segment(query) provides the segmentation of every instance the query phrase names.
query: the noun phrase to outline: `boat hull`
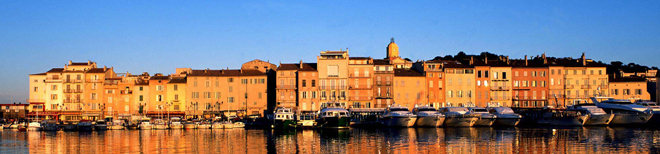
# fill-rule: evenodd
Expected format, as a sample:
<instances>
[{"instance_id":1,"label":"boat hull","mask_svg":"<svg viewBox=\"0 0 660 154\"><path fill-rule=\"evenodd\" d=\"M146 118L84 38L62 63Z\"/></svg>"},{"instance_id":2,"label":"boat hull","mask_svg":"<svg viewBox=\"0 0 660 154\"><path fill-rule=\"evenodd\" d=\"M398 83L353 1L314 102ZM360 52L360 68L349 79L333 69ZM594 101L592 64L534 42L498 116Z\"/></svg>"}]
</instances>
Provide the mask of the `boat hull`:
<instances>
[{"instance_id":1,"label":"boat hull","mask_svg":"<svg viewBox=\"0 0 660 154\"><path fill-rule=\"evenodd\" d=\"M415 122L414 126L417 127L438 127L443 125L445 118L442 116L418 116L416 121Z\"/></svg>"},{"instance_id":2,"label":"boat hull","mask_svg":"<svg viewBox=\"0 0 660 154\"><path fill-rule=\"evenodd\" d=\"M106 125L98 125L94 126L94 129L98 131L104 130L108 130L108 126Z\"/></svg>"},{"instance_id":3,"label":"boat hull","mask_svg":"<svg viewBox=\"0 0 660 154\"><path fill-rule=\"evenodd\" d=\"M637 125L642 124L646 124L652 116L654 114L617 114L615 113L613 118L609 124L612 125L622 125L633 124Z\"/></svg>"},{"instance_id":4,"label":"boat hull","mask_svg":"<svg viewBox=\"0 0 660 154\"><path fill-rule=\"evenodd\" d=\"M41 128L45 131L58 131L60 129L59 125L46 125Z\"/></svg>"},{"instance_id":5,"label":"boat hull","mask_svg":"<svg viewBox=\"0 0 660 154\"><path fill-rule=\"evenodd\" d=\"M413 127L417 119L417 117L390 117L386 119L385 125L389 127Z\"/></svg>"},{"instance_id":6,"label":"boat hull","mask_svg":"<svg viewBox=\"0 0 660 154\"><path fill-rule=\"evenodd\" d=\"M213 126L209 124L200 124L202 125L198 125L197 128L198 129L209 129Z\"/></svg>"},{"instance_id":7,"label":"boat hull","mask_svg":"<svg viewBox=\"0 0 660 154\"><path fill-rule=\"evenodd\" d=\"M187 129L196 129L197 127L197 125L193 124L184 124L184 128Z\"/></svg>"},{"instance_id":8,"label":"boat hull","mask_svg":"<svg viewBox=\"0 0 660 154\"><path fill-rule=\"evenodd\" d=\"M349 128L350 124L350 118L348 117L322 117L319 122L316 122L323 128L344 129L345 129Z\"/></svg>"},{"instance_id":9,"label":"boat hull","mask_svg":"<svg viewBox=\"0 0 660 154\"><path fill-rule=\"evenodd\" d=\"M443 125L447 127L470 127L474 125L479 118L477 117L470 117L454 116L450 116L445 118L445 121Z\"/></svg>"},{"instance_id":10,"label":"boat hull","mask_svg":"<svg viewBox=\"0 0 660 154\"><path fill-rule=\"evenodd\" d=\"M586 122L584 122L584 125L607 125L611 122L614 117L614 115L612 114L604 114L602 115L591 115L588 117Z\"/></svg>"},{"instance_id":11,"label":"boat hull","mask_svg":"<svg viewBox=\"0 0 660 154\"><path fill-rule=\"evenodd\" d=\"M149 130L153 129L153 126L151 125L141 125L140 124L139 129L144 130Z\"/></svg>"},{"instance_id":12,"label":"boat hull","mask_svg":"<svg viewBox=\"0 0 660 154\"><path fill-rule=\"evenodd\" d=\"M153 129L159 130L163 130L168 129L168 126L163 124L157 124L153 126Z\"/></svg>"},{"instance_id":13,"label":"boat hull","mask_svg":"<svg viewBox=\"0 0 660 154\"><path fill-rule=\"evenodd\" d=\"M121 130L125 128L124 126L120 125L112 125L107 127L109 128L107 129L112 130Z\"/></svg>"},{"instance_id":14,"label":"boat hull","mask_svg":"<svg viewBox=\"0 0 660 154\"><path fill-rule=\"evenodd\" d=\"M184 126L180 124L172 124L170 127L170 129L183 129Z\"/></svg>"},{"instance_id":15,"label":"boat hull","mask_svg":"<svg viewBox=\"0 0 660 154\"><path fill-rule=\"evenodd\" d=\"M584 122L588 118L585 116L566 116L564 117L560 117L544 118L539 121L540 124L544 124L554 126L582 126Z\"/></svg>"},{"instance_id":16,"label":"boat hull","mask_svg":"<svg viewBox=\"0 0 660 154\"><path fill-rule=\"evenodd\" d=\"M296 123L295 122L294 120L288 119L276 119L274 122L274 128L277 129L284 129L295 128Z\"/></svg>"},{"instance_id":17,"label":"boat hull","mask_svg":"<svg viewBox=\"0 0 660 154\"><path fill-rule=\"evenodd\" d=\"M493 126L516 126L521 120L521 118L497 118L493 124Z\"/></svg>"},{"instance_id":18,"label":"boat hull","mask_svg":"<svg viewBox=\"0 0 660 154\"><path fill-rule=\"evenodd\" d=\"M77 130L82 131L92 131L93 126L79 126L78 125Z\"/></svg>"}]
</instances>

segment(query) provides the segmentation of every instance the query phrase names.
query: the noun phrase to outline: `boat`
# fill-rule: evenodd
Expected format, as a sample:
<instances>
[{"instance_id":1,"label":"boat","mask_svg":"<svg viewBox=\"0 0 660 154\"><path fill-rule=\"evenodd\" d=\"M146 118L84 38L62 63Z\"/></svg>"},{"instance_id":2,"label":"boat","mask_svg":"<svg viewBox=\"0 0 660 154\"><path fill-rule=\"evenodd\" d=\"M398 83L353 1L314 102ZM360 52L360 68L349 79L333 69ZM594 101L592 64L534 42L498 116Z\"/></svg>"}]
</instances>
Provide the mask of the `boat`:
<instances>
[{"instance_id":1,"label":"boat","mask_svg":"<svg viewBox=\"0 0 660 154\"><path fill-rule=\"evenodd\" d=\"M345 129L349 128L350 124L350 120L349 111L345 109L341 103L333 102L327 102L322 105L322 108L317 118L316 123L317 121L317 126L322 128L339 129Z\"/></svg>"},{"instance_id":2,"label":"boat","mask_svg":"<svg viewBox=\"0 0 660 154\"><path fill-rule=\"evenodd\" d=\"M220 117L215 117L211 127L213 129L232 129L233 127L233 123L230 121L226 120L222 120L222 118Z\"/></svg>"},{"instance_id":3,"label":"boat","mask_svg":"<svg viewBox=\"0 0 660 154\"><path fill-rule=\"evenodd\" d=\"M518 125L522 118L523 117L519 114L514 113L514 112L511 108L507 107L494 107L490 108L491 107L487 108L489 112L490 113L496 115L496 119L492 126L514 126Z\"/></svg>"},{"instance_id":4,"label":"boat","mask_svg":"<svg viewBox=\"0 0 660 154\"><path fill-rule=\"evenodd\" d=\"M27 127L25 123L20 123L16 125L16 129L19 131L27 131Z\"/></svg>"},{"instance_id":5,"label":"boat","mask_svg":"<svg viewBox=\"0 0 660 154\"><path fill-rule=\"evenodd\" d=\"M28 122L27 130L30 131L37 131L41 130L41 123L37 122L38 121L34 121L29 123Z\"/></svg>"},{"instance_id":6,"label":"boat","mask_svg":"<svg viewBox=\"0 0 660 154\"><path fill-rule=\"evenodd\" d=\"M124 119L124 126L126 129L130 129L134 130L139 129L140 121L139 119L132 119L129 121L128 119Z\"/></svg>"},{"instance_id":7,"label":"boat","mask_svg":"<svg viewBox=\"0 0 660 154\"><path fill-rule=\"evenodd\" d=\"M112 120L112 121L107 123L108 127L108 129L113 130L121 130L125 128L124 120Z\"/></svg>"},{"instance_id":8,"label":"boat","mask_svg":"<svg viewBox=\"0 0 660 154\"><path fill-rule=\"evenodd\" d=\"M43 132L44 131L58 131L60 128L60 126L56 120L43 120L41 124Z\"/></svg>"},{"instance_id":9,"label":"boat","mask_svg":"<svg viewBox=\"0 0 660 154\"><path fill-rule=\"evenodd\" d=\"M233 124L233 128L244 128L245 126L246 125L242 122L234 122Z\"/></svg>"},{"instance_id":10,"label":"boat","mask_svg":"<svg viewBox=\"0 0 660 154\"><path fill-rule=\"evenodd\" d=\"M445 120L443 126L448 127L469 127L473 126L480 117L480 115L478 114L473 114L469 113L469 109L465 107L444 107L439 109L440 113L444 114L445 116Z\"/></svg>"},{"instance_id":11,"label":"boat","mask_svg":"<svg viewBox=\"0 0 660 154\"><path fill-rule=\"evenodd\" d=\"M140 120L139 129L144 130L151 130L153 127L153 125L152 125L150 120L152 119L149 118L143 118Z\"/></svg>"},{"instance_id":12,"label":"boat","mask_svg":"<svg viewBox=\"0 0 660 154\"><path fill-rule=\"evenodd\" d=\"M63 130L66 131L72 131L77 130L77 125L78 121L65 121L62 127Z\"/></svg>"},{"instance_id":13,"label":"boat","mask_svg":"<svg viewBox=\"0 0 660 154\"><path fill-rule=\"evenodd\" d=\"M417 115L417 119L415 122L414 126L419 127L438 127L443 125L445 119L445 115L439 113L437 109L433 107L427 105L425 106L418 106L414 108L412 114Z\"/></svg>"},{"instance_id":14,"label":"boat","mask_svg":"<svg viewBox=\"0 0 660 154\"><path fill-rule=\"evenodd\" d=\"M409 111L409 108L399 105L395 105L393 104L392 106L388 107L386 111L383 115L383 118L385 126L392 127L412 127L415 123L417 119L417 116L413 114L413 113Z\"/></svg>"},{"instance_id":15,"label":"boat","mask_svg":"<svg viewBox=\"0 0 660 154\"><path fill-rule=\"evenodd\" d=\"M189 121L191 120L184 122L183 127L184 125L184 129L195 129L197 128L197 124L193 121Z\"/></svg>"},{"instance_id":16,"label":"boat","mask_svg":"<svg viewBox=\"0 0 660 154\"><path fill-rule=\"evenodd\" d=\"M82 120L77 123L77 130L82 131L92 131L93 125L91 121L89 120Z\"/></svg>"},{"instance_id":17,"label":"boat","mask_svg":"<svg viewBox=\"0 0 660 154\"><path fill-rule=\"evenodd\" d=\"M615 99L608 97L591 97L591 99L596 106L604 110L608 114L614 114L613 118L609 124L612 125L642 124L646 124L653 116L652 110L645 106L635 104L629 100L621 99Z\"/></svg>"},{"instance_id":18,"label":"boat","mask_svg":"<svg viewBox=\"0 0 660 154\"><path fill-rule=\"evenodd\" d=\"M543 112L540 119L538 120L538 124L544 125L559 126L581 126L585 123L583 122L586 121L587 117L582 115L580 112L576 111L567 111L566 108L559 108L551 106L548 106L544 107Z\"/></svg>"},{"instance_id":19,"label":"boat","mask_svg":"<svg viewBox=\"0 0 660 154\"><path fill-rule=\"evenodd\" d=\"M313 128L315 127L317 123L313 114L299 114L298 117L297 126L301 128Z\"/></svg>"},{"instance_id":20,"label":"boat","mask_svg":"<svg viewBox=\"0 0 660 154\"><path fill-rule=\"evenodd\" d=\"M296 124L294 114L292 111L292 109L284 107L278 107L273 114L274 120L273 118L273 122L274 128L278 129L282 129L295 128L296 126Z\"/></svg>"},{"instance_id":21,"label":"boat","mask_svg":"<svg viewBox=\"0 0 660 154\"><path fill-rule=\"evenodd\" d=\"M206 120L202 121L198 126L197 124L197 129L208 129L212 128L212 122L208 120Z\"/></svg>"},{"instance_id":22,"label":"boat","mask_svg":"<svg viewBox=\"0 0 660 154\"><path fill-rule=\"evenodd\" d=\"M168 125L166 121L162 119L156 119L154 120L153 129L162 130L168 129Z\"/></svg>"},{"instance_id":23,"label":"boat","mask_svg":"<svg viewBox=\"0 0 660 154\"><path fill-rule=\"evenodd\" d=\"M95 125L94 126L94 130L100 131L103 130L108 130L108 125L107 125L105 120L97 120Z\"/></svg>"},{"instance_id":24,"label":"boat","mask_svg":"<svg viewBox=\"0 0 660 154\"><path fill-rule=\"evenodd\" d=\"M656 102L648 101L635 101L635 103L633 104L644 106L648 108L652 111L653 115L649 121L648 120L647 124L656 125L660 124L660 104L659 106Z\"/></svg>"},{"instance_id":25,"label":"boat","mask_svg":"<svg viewBox=\"0 0 660 154\"><path fill-rule=\"evenodd\" d=\"M181 122L181 118L177 117L172 117L170 120L170 129L183 129L184 126L183 125Z\"/></svg>"},{"instance_id":26,"label":"boat","mask_svg":"<svg viewBox=\"0 0 660 154\"><path fill-rule=\"evenodd\" d=\"M610 114L606 113L603 109L599 108L594 104L575 104L575 103L572 105L567 107L567 111L576 111L580 112L581 116L585 116L585 118L580 118L579 120L585 119L582 125L607 125L610 123L614 116L614 114Z\"/></svg>"},{"instance_id":27,"label":"boat","mask_svg":"<svg viewBox=\"0 0 660 154\"><path fill-rule=\"evenodd\" d=\"M496 120L497 116L493 114L489 113L487 109L482 107L470 107L468 108L471 114L478 114L480 115L478 119L473 126L491 126Z\"/></svg>"}]
</instances>

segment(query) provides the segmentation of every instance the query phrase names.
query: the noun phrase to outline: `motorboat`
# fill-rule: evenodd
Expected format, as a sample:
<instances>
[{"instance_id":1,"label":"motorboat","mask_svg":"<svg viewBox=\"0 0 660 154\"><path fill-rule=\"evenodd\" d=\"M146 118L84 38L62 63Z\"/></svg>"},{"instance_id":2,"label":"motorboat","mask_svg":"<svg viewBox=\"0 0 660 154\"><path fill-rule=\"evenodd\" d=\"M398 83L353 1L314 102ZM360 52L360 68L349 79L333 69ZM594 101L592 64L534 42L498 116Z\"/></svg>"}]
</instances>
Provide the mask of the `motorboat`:
<instances>
[{"instance_id":1,"label":"motorboat","mask_svg":"<svg viewBox=\"0 0 660 154\"><path fill-rule=\"evenodd\" d=\"M587 117L582 115L580 112L576 111L569 111L565 109L567 108L559 108L551 106L548 106L544 107L543 112L540 119L538 120L538 124L556 126L581 126L585 123L583 122L586 121Z\"/></svg>"},{"instance_id":2,"label":"motorboat","mask_svg":"<svg viewBox=\"0 0 660 154\"><path fill-rule=\"evenodd\" d=\"M471 114L478 114L480 115L478 119L473 126L489 126L493 125L496 120L497 116L493 114L489 113L487 109L482 107L470 107L468 108Z\"/></svg>"},{"instance_id":3,"label":"motorboat","mask_svg":"<svg viewBox=\"0 0 660 154\"><path fill-rule=\"evenodd\" d=\"M189 121L191 120L184 122L183 127L184 125L184 129L195 129L197 128L197 124L193 121Z\"/></svg>"},{"instance_id":4,"label":"motorboat","mask_svg":"<svg viewBox=\"0 0 660 154\"><path fill-rule=\"evenodd\" d=\"M131 129L134 130L139 129L139 125L141 124L139 119L135 118L137 119L130 119L132 120L125 119L124 127L127 129Z\"/></svg>"},{"instance_id":5,"label":"motorboat","mask_svg":"<svg viewBox=\"0 0 660 154\"><path fill-rule=\"evenodd\" d=\"M234 122L233 124L233 128L244 128L245 127L245 123L241 122Z\"/></svg>"},{"instance_id":6,"label":"motorboat","mask_svg":"<svg viewBox=\"0 0 660 154\"><path fill-rule=\"evenodd\" d=\"M414 126L419 127L437 127L442 126L443 122L444 124L445 117L443 114L439 113L437 109L433 107L431 107L427 105L428 106L418 106L414 108L412 113L417 116L417 120L415 122Z\"/></svg>"},{"instance_id":7,"label":"motorboat","mask_svg":"<svg viewBox=\"0 0 660 154\"><path fill-rule=\"evenodd\" d=\"M322 104L322 108L316 121L318 126L322 128L339 129L345 129L349 128L350 124L350 120L349 111L345 109L343 105L341 103L335 102L329 102Z\"/></svg>"},{"instance_id":8,"label":"motorboat","mask_svg":"<svg viewBox=\"0 0 660 154\"><path fill-rule=\"evenodd\" d=\"M94 124L94 129L98 131L104 130L108 130L108 126L105 120L97 120L95 126Z\"/></svg>"},{"instance_id":9,"label":"motorboat","mask_svg":"<svg viewBox=\"0 0 660 154\"><path fill-rule=\"evenodd\" d=\"M651 119L653 115L653 111L649 108L645 106L635 104L629 100L623 99L615 99L608 97L591 97L591 99L596 106L604 110L608 114L614 114L614 117L609 124L612 125L640 124L645 124Z\"/></svg>"},{"instance_id":10,"label":"motorboat","mask_svg":"<svg viewBox=\"0 0 660 154\"><path fill-rule=\"evenodd\" d=\"M520 114L516 114L511 108L507 107L494 107L490 108L487 108L489 112L490 113L495 115L496 119L494 123L493 122L493 126L516 126L521 121L522 117Z\"/></svg>"},{"instance_id":11,"label":"motorboat","mask_svg":"<svg viewBox=\"0 0 660 154\"><path fill-rule=\"evenodd\" d=\"M168 125L166 121L162 119L156 119L154 120L153 129L162 130L168 129Z\"/></svg>"},{"instance_id":12,"label":"motorboat","mask_svg":"<svg viewBox=\"0 0 660 154\"><path fill-rule=\"evenodd\" d=\"M124 120L112 120L112 121L107 123L108 127L108 129L113 130L121 130L125 128Z\"/></svg>"},{"instance_id":13,"label":"motorboat","mask_svg":"<svg viewBox=\"0 0 660 154\"><path fill-rule=\"evenodd\" d=\"M140 120L139 129L144 130L149 130L153 129L153 125L151 123L151 119L149 118L143 118Z\"/></svg>"},{"instance_id":14,"label":"motorboat","mask_svg":"<svg viewBox=\"0 0 660 154\"><path fill-rule=\"evenodd\" d=\"M30 131L37 131L41 130L41 123L37 122L38 121L34 121L29 123L28 122L27 130Z\"/></svg>"},{"instance_id":15,"label":"motorboat","mask_svg":"<svg viewBox=\"0 0 660 154\"><path fill-rule=\"evenodd\" d=\"M177 117L172 117L170 120L170 129L183 129L184 126L183 125L181 122L181 118Z\"/></svg>"},{"instance_id":16,"label":"motorboat","mask_svg":"<svg viewBox=\"0 0 660 154\"><path fill-rule=\"evenodd\" d=\"M394 105L394 104L389 107L388 107L386 111L383 115L383 118L385 126L392 127L413 127L418 117L411 112L410 112L408 107L406 107L399 105Z\"/></svg>"},{"instance_id":17,"label":"motorboat","mask_svg":"<svg viewBox=\"0 0 660 154\"><path fill-rule=\"evenodd\" d=\"M65 121L63 124L62 129L65 131L73 131L77 130L77 125L78 121L73 121L74 120L70 121Z\"/></svg>"},{"instance_id":18,"label":"motorboat","mask_svg":"<svg viewBox=\"0 0 660 154\"><path fill-rule=\"evenodd\" d=\"M473 126L480 117L480 114L473 114L469 113L469 109L465 107L444 107L439 109L440 113L444 114L445 116L445 120L443 126L448 127L469 127Z\"/></svg>"},{"instance_id":19,"label":"motorboat","mask_svg":"<svg viewBox=\"0 0 660 154\"><path fill-rule=\"evenodd\" d=\"M298 127L303 128L311 128L315 127L317 123L313 114L300 114L299 116L298 114L298 119L297 123Z\"/></svg>"},{"instance_id":20,"label":"motorboat","mask_svg":"<svg viewBox=\"0 0 660 154\"><path fill-rule=\"evenodd\" d=\"M660 104L659 106L656 102L648 101L643 101L639 100L641 101L635 101L635 103L633 104L644 106L648 108L652 111L653 115L649 121L648 120L647 124L651 124L655 125L660 124Z\"/></svg>"},{"instance_id":21,"label":"motorboat","mask_svg":"<svg viewBox=\"0 0 660 154\"><path fill-rule=\"evenodd\" d=\"M278 129L282 129L295 128L296 126L295 116L291 108L282 107L278 107L273 114L273 122L274 128Z\"/></svg>"},{"instance_id":22,"label":"motorboat","mask_svg":"<svg viewBox=\"0 0 660 154\"><path fill-rule=\"evenodd\" d=\"M197 129L208 129L212 128L212 122L209 120L206 120L202 121L198 126L197 124Z\"/></svg>"},{"instance_id":23,"label":"motorboat","mask_svg":"<svg viewBox=\"0 0 660 154\"><path fill-rule=\"evenodd\" d=\"M82 120L77 123L77 130L82 131L92 131L92 130L94 126L92 123L92 121L88 120Z\"/></svg>"},{"instance_id":24,"label":"motorboat","mask_svg":"<svg viewBox=\"0 0 660 154\"><path fill-rule=\"evenodd\" d=\"M58 131L60 128L60 126L56 120L48 119L50 120L46 120L42 121L41 126L42 126L42 130L47 131Z\"/></svg>"},{"instance_id":25,"label":"motorboat","mask_svg":"<svg viewBox=\"0 0 660 154\"><path fill-rule=\"evenodd\" d=\"M614 114L609 114L607 113L602 109L598 107L594 104L589 103L581 104L575 104L575 103L572 105L567 107L567 111L576 111L580 112L581 116L585 116L585 118L580 118L579 120L585 119L582 125L607 125L610 123L614 116Z\"/></svg>"}]
</instances>

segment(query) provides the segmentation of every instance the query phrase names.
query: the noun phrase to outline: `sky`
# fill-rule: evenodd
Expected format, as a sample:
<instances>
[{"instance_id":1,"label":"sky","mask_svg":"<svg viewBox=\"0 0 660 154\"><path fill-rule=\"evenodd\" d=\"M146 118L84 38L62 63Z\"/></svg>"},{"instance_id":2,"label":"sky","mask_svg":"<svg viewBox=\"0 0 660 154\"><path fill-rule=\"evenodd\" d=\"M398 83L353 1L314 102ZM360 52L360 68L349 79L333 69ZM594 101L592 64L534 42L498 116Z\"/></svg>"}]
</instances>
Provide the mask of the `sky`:
<instances>
[{"instance_id":1,"label":"sky","mask_svg":"<svg viewBox=\"0 0 660 154\"><path fill-rule=\"evenodd\" d=\"M554 57L579 57L584 51L587 58L606 62L621 61L625 64L632 62L649 66L660 66L660 10L660 1L516 1L382 1L183 1L0 1L0 103L23 102L28 98L28 75L63 67L70 60L79 62L94 61L100 66L114 67L115 72L138 74L144 72L170 74L177 68L209 69L239 68L243 62L259 59L273 63L315 62L320 50L349 50L349 56L385 58L386 47L392 36L400 49L400 56L414 60L428 60L436 56L453 55L461 51L470 54L489 52L517 58L545 53Z\"/></svg>"}]
</instances>

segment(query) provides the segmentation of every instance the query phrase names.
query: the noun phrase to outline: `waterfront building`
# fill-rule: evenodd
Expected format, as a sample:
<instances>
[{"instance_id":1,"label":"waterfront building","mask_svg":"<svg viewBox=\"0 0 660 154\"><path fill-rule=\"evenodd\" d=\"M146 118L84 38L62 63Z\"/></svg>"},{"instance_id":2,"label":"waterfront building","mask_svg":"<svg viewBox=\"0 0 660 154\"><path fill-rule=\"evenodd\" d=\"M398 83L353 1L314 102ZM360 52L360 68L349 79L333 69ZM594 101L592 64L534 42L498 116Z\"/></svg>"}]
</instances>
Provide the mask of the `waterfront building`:
<instances>
[{"instance_id":1,"label":"waterfront building","mask_svg":"<svg viewBox=\"0 0 660 154\"><path fill-rule=\"evenodd\" d=\"M348 96L349 94L348 100L350 103L350 107L355 108L372 108L373 96L373 63L373 59L369 57L349 57L348 70L349 78L348 83L349 87Z\"/></svg>"},{"instance_id":2,"label":"waterfront building","mask_svg":"<svg viewBox=\"0 0 660 154\"><path fill-rule=\"evenodd\" d=\"M27 115L30 110L29 109L29 104L25 103L17 103L15 102L11 104L0 104L0 118L5 119L16 119L27 118Z\"/></svg>"},{"instance_id":3,"label":"waterfront building","mask_svg":"<svg viewBox=\"0 0 660 154\"><path fill-rule=\"evenodd\" d=\"M407 107L410 109L414 108L415 105L424 105L428 104L427 92L426 77L421 73L413 69L394 69L394 79L393 77L394 84L393 88L394 96L394 103L403 106Z\"/></svg>"},{"instance_id":4,"label":"waterfront building","mask_svg":"<svg viewBox=\"0 0 660 154\"><path fill-rule=\"evenodd\" d=\"M348 88L347 84L348 76L348 63L349 57L348 50L345 51L341 50L339 51L322 51L318 57L317 55L317 68L319 75L319 86L320 100L318 101L325 102L337 102L343 105L341 106L346 106L348 101L347 99L348 95L347 94Z\"/></svg>"},{"instance_id":5,"label":"waterfront building","mask_svg":"<svg viewBox=\"0 0 660 154\"><path fill-rule=\"evenodd\" d=\"M627 99L632 101L641 100L650 100L650 93L646 90L647 84L647 80L643 77L613 77L609 79L609 83L610 97L617 99Z\"/></svg>"},{"instance_id":6,"label":"waterfront building","mask_svg":"<svg viewBox=\"0 0 660 154\"><path fill-rule=\"evenodd\" d=\"M295 64L280 64L277 70L277 80L276 78L277 84L277 107L295 108L298 106L297 91L298 93L297 86L297 78L299 66Z\"/></svg>"},{"instance_id":7,"label":"waterfront building","mask_svg":"<svg viewBox=\"0 0 660 154\"><path fill-rule=\"evenodd\" d=\"M491 103L500 104L498 105L509 107L512 105L512 93L511 86L512 88L511 75L511 67L509 63L508 57L501 56L499 60L494 60L489 62L491 76L490 77L491 83L490 87L491 91L490 99L492 100Z\"/></svg>"},{"instance_id":8,"label":"waterfront building","mask_svg":"<svg viewBox=\"0 0 660 154\"><path fill-rule=\"evenodd\" d=\"M444 62L440 60L429 60L431 61L426 61L414 63L413 68L418 71L423 72L424 76L425 76L427 85L426 96L428 100L429 105L434 107L438 107L446 101L444 96L445 92L443 86L444 88L444 78L445 74L443 69L444 65Z\"/></svg>"},{"instance_id":9,"label":"waterfront building","mask_svg":"<svg viewBox=\"0 0 660 154\"><path fill-rule=\"evenodd\" d=\"M445 87L447 88L446 93L446 104L442 106L460 106L474 103L475 99L472 94L475 90L475 87L472 82L475 82L474 67L467 65L457 61L447 61L444 65L444 70L446 79L446 83Z\"/></svg>"},{"instance_id":10,"label":"waterfront building","mask_svg":"<svg viewBox=\"0 0 660 154\"><path fill-rule=\"evenodd\" d=\"M580 59L577 60L568 58L564 59L555 59L559 64L564 66L565 94L566 101L565 99L566 104L571 104L575 101L585 101L594 96L599 95L607 96L609 91L608 88L608 77L606 73L606 67L604 64L600 64L589 59L586 59L584 53L583 53Z\"/></svg>"},{"instance_id":11,"label":"waterfront building","mask_svg":"<svg viewBox=\"0 0 660 154\"><path fill-rule=\"evenodd\" d=\"M548 105L555 106L557 104L548 104L549 100L556 100L552 97L548 97L548 93L549 89L548 82L549 77L548 74L549 67L547 65L547 61L545 61L544 57L541 58L537 57L532 59L528 59L526 54L524 60L511 60L512 69L513 75L512 79L513 81L513 106L520 107L543 107Z\"/></svg>"},{"instance_id":12,"label":"waterfront building","mask_svg":"<svg viewBox=\"0 0 660 154\"><path fill-rule=\"evenodd\" d=\"M492 102L491 95L491 90L490 86L492 83L490 77L490 68L491 67L484 63L481 65L475 65L474 67L475 71L474 76L475 74L475 105L478 106L483 107L487 106L489 105L487 104ZM471 59L471 64L469 65L474 65L474 60L473 56ZM488 60L483 60L486 61Z\"/></svg>"},{"instance_id":13,"label":"waterfront building","mask_svg":"<svg viewBox=\"0 0 660 154\"><path fill-rule=\"evenodd\" d=\"M319 110L320 105L318 91L318 72L316 69L316 63L304 63L301 61L300 63L282 64L277 68L276 78L277 84L277 107L285 107L292 108L299 112L315 112Z\"/></svg>"},{"instance_id":14,"label":"waterfront building","mask_svg":"<svg viewBox=\"0 0 660 154\"><path fill-rule=\"evenodd\" d=\"M549 71L548 79L548 93L549 95L547 96L549 105L561 106L565 106L567 104L565 103L566 95L564 90L566 86L564 82L565 77L564 76L565 72L564 67L563 65L559 65L556 61L548 61L547 56L546 58L544 53L543 57L544 63L548 63L548 73Z\"/></svg>"},{"instance_id":15,"label":"waterfront building","mask_svg":"<svg viewBox=\"0 0 660 154\"><path fill-rule=\"evenodd\" d=\"M375 100L374 108L385 108L392 104L393 100L393 93L392 95L393 88L394 66L386 59L374 59L374 89L373 87L374 93L374 102Z\"/></svg>"}]
</instances>

